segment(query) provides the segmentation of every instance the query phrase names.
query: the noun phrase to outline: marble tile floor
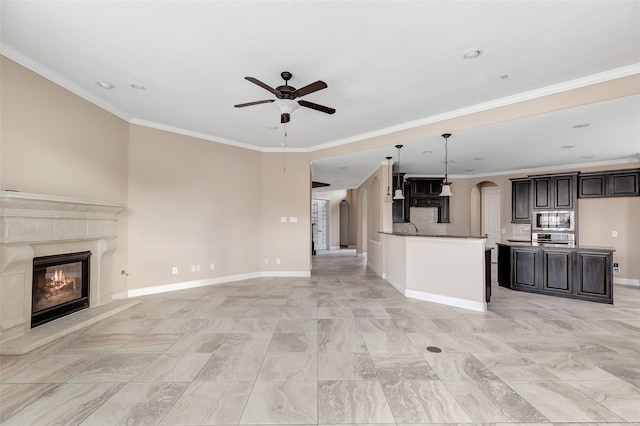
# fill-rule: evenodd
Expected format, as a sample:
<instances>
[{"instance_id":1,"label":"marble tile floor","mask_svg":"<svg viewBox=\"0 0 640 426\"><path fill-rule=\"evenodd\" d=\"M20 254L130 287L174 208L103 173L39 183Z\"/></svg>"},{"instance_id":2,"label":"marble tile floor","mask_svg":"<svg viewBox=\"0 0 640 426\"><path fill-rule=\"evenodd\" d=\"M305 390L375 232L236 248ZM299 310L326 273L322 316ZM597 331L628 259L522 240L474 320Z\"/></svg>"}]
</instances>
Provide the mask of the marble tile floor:
<instances>
[{"instance_id":1,"label":"marble tile floor","mask_svg":"<svg viewBox=\"0 0 640 426\"><path fill-rule=\"evenodd\" d=\"M141 297L138 304L26 354L0 356L0 420L3 425L118 425L349 424L406 425L444 423L467 424L584 424L589 425L640 424L640 288L615 286L614 306L511 291L494 285L488 312L481 313L405 298L365 266L364 259L347 250L316 255L311 278L278 278L260 279ZM441 353L428 352L426 346L439 346Z\"/></svg>"}]
</instances>

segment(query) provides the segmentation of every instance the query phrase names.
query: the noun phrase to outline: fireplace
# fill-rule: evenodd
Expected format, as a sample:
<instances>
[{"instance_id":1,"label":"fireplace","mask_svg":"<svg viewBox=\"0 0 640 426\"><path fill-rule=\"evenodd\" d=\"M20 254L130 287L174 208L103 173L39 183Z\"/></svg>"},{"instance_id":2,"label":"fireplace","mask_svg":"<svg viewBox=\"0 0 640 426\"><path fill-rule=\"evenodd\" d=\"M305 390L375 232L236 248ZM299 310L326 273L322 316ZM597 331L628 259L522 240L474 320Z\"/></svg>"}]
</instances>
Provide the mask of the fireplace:
<instances>
[{"instance_id":1,"label":"fireplace","mask_svg":"<svg viewBox=\"0 0 640 426\"><path fill-rule=\"evenodd\" d=\"M89 270L91 251L38 257L33 260L32 300L31 321L31 328L35 327L69 314L89 307Z\"/></svg>"}]
</instances>

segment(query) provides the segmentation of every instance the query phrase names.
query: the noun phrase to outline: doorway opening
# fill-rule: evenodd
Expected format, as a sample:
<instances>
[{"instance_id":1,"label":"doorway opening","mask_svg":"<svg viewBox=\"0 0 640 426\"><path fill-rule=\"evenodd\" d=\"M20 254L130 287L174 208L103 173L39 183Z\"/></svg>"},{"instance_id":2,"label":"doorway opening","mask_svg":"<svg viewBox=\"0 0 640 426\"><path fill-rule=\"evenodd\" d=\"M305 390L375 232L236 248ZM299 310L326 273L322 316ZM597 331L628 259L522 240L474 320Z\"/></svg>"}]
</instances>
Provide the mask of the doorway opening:
<instances>
[{"instance_id":1,"label":"doorway opening","mask_svg":"<svg viewBox=\"0 0 640 426\"><path fill-rule=\"evenodd\" d=\"M329 200L313 199L312 202L311 216L312 224L312 238L314 250L326 250L329 248L328 237L328 216Z\"/></svg>"}]
</instances>

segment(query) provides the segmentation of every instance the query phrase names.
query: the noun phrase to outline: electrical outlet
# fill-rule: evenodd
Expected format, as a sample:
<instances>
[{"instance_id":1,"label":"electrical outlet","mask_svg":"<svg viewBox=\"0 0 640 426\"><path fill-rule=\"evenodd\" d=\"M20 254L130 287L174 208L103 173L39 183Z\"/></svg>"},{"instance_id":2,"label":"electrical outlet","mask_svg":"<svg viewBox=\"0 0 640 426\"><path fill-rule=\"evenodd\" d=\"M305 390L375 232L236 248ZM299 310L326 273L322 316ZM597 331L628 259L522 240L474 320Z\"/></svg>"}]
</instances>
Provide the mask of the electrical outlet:
<instances>
[{"instance_id":1,"label":"electrical outlet","mask_svg":"<svg viewBox=\"0 0 640 426\"><path fill-rule=\"evenodd\" d=\"M280 265L278 264L282 263L280 262L280 258L277 258L276 260L276 264Z\"/></svg>"},{"instance_id":2,"label":"electrical outlet","mask_svg":"<svg viewBox=\"0 0 640 426\"><path fill-rule=\"evenodd\" d=\"M618 232L616 231L612 231L611 233L611 237L618 237Z\"/></svg>"},{"instance_id":3,"label":"electrical outlet","mask_svg":"<svg viewBox=\"0 0 640 426\"><path fill-rule=\"evenodd\" d=\"M176 267L172 267L172 273L173 275L177 275L178 273L178 268Z\"/></svg>"},{"instance_id":4,"label":"electrical outlet","mask_svg":"<svg viewBox=\"0 0 640 426\"><path fill-rule=\"evenodd\" d=\"M200 271L200 265L196 265L196 271Z\"/></svg>"},{"instance_id":5,"label":"electrical outlet","mask_svg":"<svg viewBox=\"0 0 640 426\"><path fill-rule=\"evenodd\" d=\"M282 223L286 223L287 219L287 217L280 217L280 222Z\"/></svg>"},{"instance_id":6,"label":"electrical outlet","mask_svg":"<svg viewBox=\"0 0 640 426\"><path fill-rule=\"evenodd\" d=\"M265 264L269 264L269 262L268 258L265 258L265 262L264 260Z\"/></svg>"},{"instance_id":7,"label":"electrical outlet","mask_svg":"<svg viewBox=\"0 0 640 426\"><path fill-rule=\"evenodd\" d=\"M614 263L613 266L613 274L620 274L620 268L618 263Z\"/></svg>"},{"instance_id":8,"label":"electrical outlet","mask_svg":"<svg viewBox=\"0 0 640 426\"><path fill-rule=\"evenodd\" d=\"M196 271L196 267L197 266L193 265L191 267L191 272L195 272Z\"/></svg>"},{"instance_id":9,"label":"electrical outlet","mask_svg":"<svg viewBox=\"0 0 640 426\"><path fill-rule=\"evenodd\" d=\"M297 223L298 221L298 217L290 217L289 220L292 223Z\"/></svg>"},{"instance_id":10,"label":"electrical outlet","mask_svg":"<svg viewBox=\"0 0 640 426\"><path fill-rule=\"evenodd\" d=\"M215 270L215 263L210 263L210 270L213 270L211 271Z\"/></svg>"}]
</instances>

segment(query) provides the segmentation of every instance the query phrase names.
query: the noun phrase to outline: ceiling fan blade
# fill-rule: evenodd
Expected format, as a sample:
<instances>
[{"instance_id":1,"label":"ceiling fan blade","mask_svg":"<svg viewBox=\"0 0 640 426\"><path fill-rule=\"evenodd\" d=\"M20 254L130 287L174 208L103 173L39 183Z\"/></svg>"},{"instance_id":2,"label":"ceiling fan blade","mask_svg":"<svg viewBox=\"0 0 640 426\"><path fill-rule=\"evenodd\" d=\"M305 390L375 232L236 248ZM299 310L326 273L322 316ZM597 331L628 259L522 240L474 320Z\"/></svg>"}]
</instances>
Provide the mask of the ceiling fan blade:
<instances>
[{"instance_id":1,"label":"ceiling fan blade","mask_svg":"<svg viewBox=\"0 0 640 426\"><path fill-rule=\"evenodd\" d=\"M264 83L252 77L245 77L245 79L267 90L277 96L280 96L280 93L278 91Z\"/></svg>"},{"instance_id":2,"label":"ceiling fan blade","mask_svg":"<svg viewBox=\"0 0 640 426\"><path fill-rule=\"evenodd\" d=\"M323 112L329 114L333 114L337 111L335 109L317 104L310 102L302 100L299 100L298 102L300 106L306 107L309 108Z\"/></svg>"},{"instance_id":3,"label":"ceiling fan blade","mask_svg":"<svg viewBox=\"0 0 640 426\"><path fill-rule=\"evenodd\" d=\"M281 122L282 124L290 122L290 114L286 113L282 113L284 114L281 114Z\"/></svg>"},{"instance_id":4,"label":"ceiling fan blade","mask_svg":"<svg viewBox=\"0 0 640 426\"><path fill-rule=\"evenodd\" d=\"M262 101L257 101L246 103L234 105L234 107L238 108L243 107L249 106L266 103L271 103L275 101L276 100L260 100Z\"/></svg>"},{"instance_id":5,"label":"ceiling fan blade","mask_svg":"<svg viewBox=\"0 0 640 426\"><path fill-rule=\"evenodd\" d=\"M317 81L314 83L312 83L308 85L296 90L294 94L298 97L301 97L314 92L328 87L326 83L322 81Z\"/></svg>"}]
</instances>

